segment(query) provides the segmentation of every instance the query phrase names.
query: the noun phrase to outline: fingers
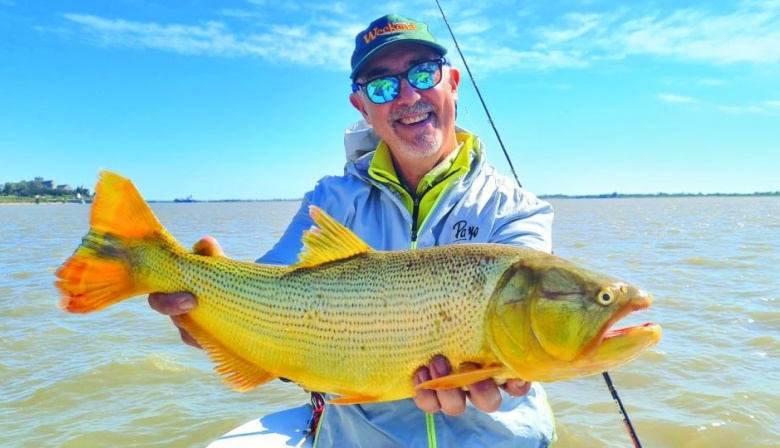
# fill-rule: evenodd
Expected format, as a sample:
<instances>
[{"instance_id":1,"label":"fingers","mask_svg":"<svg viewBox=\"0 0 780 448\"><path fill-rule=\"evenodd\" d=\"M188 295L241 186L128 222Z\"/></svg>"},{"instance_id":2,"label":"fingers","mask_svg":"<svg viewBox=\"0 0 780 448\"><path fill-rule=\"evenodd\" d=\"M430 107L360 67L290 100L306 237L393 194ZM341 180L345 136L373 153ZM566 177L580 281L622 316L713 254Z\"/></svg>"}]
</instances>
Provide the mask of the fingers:
<instances>
[{"instance_id":1,"label":"fingers","mask_svg":"<svg viewBox=\"0 0 780 448\"><path fill-rule=\"evenodd\" d=\"M181 340L186 344L196 348L202 349L202 347L192 335L182 328L180 321L178 316L171 316L171 319L178 330L180 334Z\"/></svg>"},{"instance_id":2,"label":"fingers","mask_svg":"<svg viewBox=\"0 0 780 448\"><path fill-rule=\"evenodd\" d=\"M459 388L446 390L433 390L425 389L415 390L414 402L423 412L433 413L440 410L446 414L454 416L461 415L465 410L467 397L475 407L485 412L495 412L501 407L502 399L499 387L491 377L468 386L468 393ZM442 377L450 374L452 370L448 360L442 356L435 356L428 367L421 367L415 372L413 380L415 386L426 381ZM501 387L511 396L519 397L528 393L532 383L519 379L509 379ZM472 370L480 367L474 363L465 363L460 366L460 370Z\"/></svg>"},{"instance_id":3,"label":"fingers","mask_svg":"<svg viewBox=\"0 0 780 448\"><path fill-rule=\"evenodd\" d=\"M426 412L435 412L440 410L446 414L455 416L460 415L465 411L466 393L460 389L437 390L417 390L414 398L415 402L419 408ZM421 368L416 372L414 380L415 384L418 384L429 379L436 379L447 375L451 373L451 367L447 359L442 356L437 356L433 358L430 366Z\"/></svg>"},{"instance_id":4,"label":"fingers","mask_svg":"<svg viewBox=\"0 0 780 448\"><path fill-rule=\"evenodd\" d=\"M193 252L200 255L211 256L225 256L224 252L220 245L216 240L216 239L210 236L205 236L193 245Z\"/></svg>"},{"instance_id":5,"label":"fingers","mask_svg":"<svg viewBox=\"0 0 780 448\"><path fill-rule=\"evenodd\" d=\"M460 415L465 411L465 404L466 392L459 388L435 391L442 411L446 414L455 416ZM433 379L439 378L450 374L452 370L448 360L442 356L435 356L431 364L431 374Z\"/></svg>"},{"instance_id":6,"label":"fingers","mask_svg":"<svg viewBox=\"0 0 780 448\"><path fill-rule=\"evenodd\" d=\"M529 391L531 387L532 382L527 382L521 379L510 379L501 387L511 396L518 397L526 395Z\"/></svg>"},{"instance_id":7,"label":"fingers","mask_svg":"<svg viewBox=\"0 0 780 448\"><path fill-rule=\"evenodd\" d=\"M188 312L195 308L196 304L196 300L194 296L185 292L179 292L170 294L158 293L153 293L148 295L148 301L151 308L162 314L170 316L174 324L177 328L184 343L197 348L202 348L200 344L185 330L181 326L179 316Z\"/></svg>"},{"instance_id":8,"label":"fingers","mask_svg":"<svg viewBox=\"0 0 780 448\"><path fill-rule=\"evenodd\" d=\"M502 402L502 398L498 387L492 377L470 385L469 385L467 395L471 402L479 409L485 412L494 412L498 410ZM477 364L465 363L461 366L468 369L479 368Z\"/></svg>"},{"instance_id":9,"label":"fingers","mask_svg":"<svg viewBox=\"0 0 780 448\"><path fill-rule=\"evenodd\" d=\"M195 338L182 327L179 316L188 312L195 308L196 304L196 299L192 294L184 292L179 292L170 294L160 293L151 293L148 297L148 301L151 308L162 314L170 316L174 324L177 328L184 343L197 348L202 348ZM193 252L201 255L210 256L224 256L224 252L218 242L213 237L205 236L193 245Z\"/></svg>"},{"instance_id":10,"label":"fingers","mask_svg":"<svg viewBox=\"0 0 780 448\"><path fill-rule=\"evenodd\" d=\"M148 301L151 308L162 314L170 316L177 316L188 312L195 308L196 301L193 295L185 292L180 292L171 294L157 293L151 293L148 297Z\"/></svg>"},{"instance_id":11,"label":"fingers","mask_svg":"<svg viewBox=\"0 0 780 448\"><path fill-rule=\"evenodd\" d=\"M415 392L414 400L417 407L427 413L435 413L441 408L435 391L430 389L420 389ZM415 372L414 379L414 385L416 386L424 382L432 379L430 372L428 367L421 367Z\"/></svg>"}]
</instances>

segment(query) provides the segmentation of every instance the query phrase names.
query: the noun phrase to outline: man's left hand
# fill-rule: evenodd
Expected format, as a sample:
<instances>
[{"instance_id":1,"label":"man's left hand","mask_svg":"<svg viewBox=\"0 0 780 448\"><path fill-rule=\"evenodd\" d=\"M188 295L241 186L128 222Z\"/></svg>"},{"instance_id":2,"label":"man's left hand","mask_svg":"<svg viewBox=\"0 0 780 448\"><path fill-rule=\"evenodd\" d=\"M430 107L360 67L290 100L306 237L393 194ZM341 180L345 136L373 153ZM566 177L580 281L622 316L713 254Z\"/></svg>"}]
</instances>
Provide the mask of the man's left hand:
<instances>
[{"instance_id":1,"label":"man's left hand","mask_svg":"<svg viewBox=\"0 0 780 448\"><path fill-rule=\"evenodd\" d=\"M459 388L444 390L431 390L425 389L417 390L414 399L417 406L422 410L429 413L434 413L440 410L446 414L454 416L461 415L465 410L467 398L479 409L485 412L495 412L500 407L502 399L499 391L499 387L492 378L469 385L467 392ZM415 372L414 379L415 386L423 382L449 375L452 371L449 361L444 356L435 356L429 367L422 367ZM523 396L529 391L531 383L518 379L510 379L501 387L511 396Z\"/></svg>"}]
</instances>

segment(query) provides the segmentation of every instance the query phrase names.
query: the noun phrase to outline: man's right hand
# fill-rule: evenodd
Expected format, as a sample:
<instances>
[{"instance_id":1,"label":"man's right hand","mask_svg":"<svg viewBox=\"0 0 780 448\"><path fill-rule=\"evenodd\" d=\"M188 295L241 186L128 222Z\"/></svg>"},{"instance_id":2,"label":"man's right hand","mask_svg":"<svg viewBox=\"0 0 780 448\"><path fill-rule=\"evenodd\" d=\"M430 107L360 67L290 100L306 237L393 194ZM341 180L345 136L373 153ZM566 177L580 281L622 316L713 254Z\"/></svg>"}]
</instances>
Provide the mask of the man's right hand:
<instances>
[{"instance_id":1,"label":"man's right hand","mask_svg":"<svg viewBox=\"0 0 780 448\"><path fill-rule=\"evenodd\" d=\"M175 293L151 293L148 297L148 301L151 308L160 313L171 317L174 324L178 329L183 342L197 348L202 348L198 342L185 330L181 327L179 316L185 314L195 308L197 304L194 296L187 292L177 292ZM198 241L193 247L193 252L197 254L209 256L224 256L224 252L218 242L213 237L207 236Z\"/></svg>"}]
</instances>

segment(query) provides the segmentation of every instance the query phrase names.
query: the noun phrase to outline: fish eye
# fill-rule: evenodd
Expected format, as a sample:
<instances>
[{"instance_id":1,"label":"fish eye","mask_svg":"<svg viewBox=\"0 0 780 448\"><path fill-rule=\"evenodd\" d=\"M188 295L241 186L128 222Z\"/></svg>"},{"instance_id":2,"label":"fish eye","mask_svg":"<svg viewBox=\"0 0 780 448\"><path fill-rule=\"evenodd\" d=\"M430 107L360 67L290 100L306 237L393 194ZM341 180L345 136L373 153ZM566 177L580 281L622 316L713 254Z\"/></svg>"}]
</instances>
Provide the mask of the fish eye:
<instances>
[{"instance_id":1,"label":"fish eye","mask_svg":"<svg viewBox=\"0 0 780 448\"><path fill-rule=\"evenodd\" d=\"M614 298L613 294L612 293L609 289L601 289L597 295L596 299L598 303L605 306L611 304Z\"/></svg>"}]
</instances>

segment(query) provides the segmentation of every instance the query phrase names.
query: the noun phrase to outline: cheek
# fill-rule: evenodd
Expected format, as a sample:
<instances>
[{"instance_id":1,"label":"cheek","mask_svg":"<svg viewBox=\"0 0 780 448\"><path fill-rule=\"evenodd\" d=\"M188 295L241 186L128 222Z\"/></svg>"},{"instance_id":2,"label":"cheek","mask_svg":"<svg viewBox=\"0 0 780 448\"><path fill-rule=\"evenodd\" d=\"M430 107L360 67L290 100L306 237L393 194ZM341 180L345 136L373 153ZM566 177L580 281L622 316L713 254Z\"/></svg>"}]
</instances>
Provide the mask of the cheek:
<instances>
[{"instance_id":1,"label":"cheek","mask_svg":"<svg viewBox=\"0 0 780 448\"><path fill-rule=\"evenodd\" d=\"M375 127L381 126L385 126L388 122L388 114L387 110L385 110L389 107L385 106L372 105L365 108L365 112L364 116L367 123Z\"/></svg>"}]
</instances>

